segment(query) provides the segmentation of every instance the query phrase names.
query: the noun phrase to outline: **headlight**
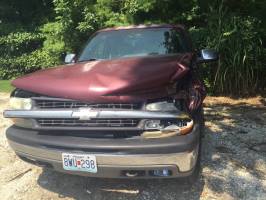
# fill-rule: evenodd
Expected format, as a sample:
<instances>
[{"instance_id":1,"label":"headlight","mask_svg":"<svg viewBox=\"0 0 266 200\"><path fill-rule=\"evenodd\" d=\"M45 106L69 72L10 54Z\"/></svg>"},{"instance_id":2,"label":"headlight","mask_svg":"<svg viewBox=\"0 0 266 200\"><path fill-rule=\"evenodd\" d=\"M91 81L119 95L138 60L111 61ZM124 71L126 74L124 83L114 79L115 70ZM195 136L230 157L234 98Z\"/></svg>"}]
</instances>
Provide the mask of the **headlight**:
<instances>
[{"instance_id":1,"label":"headlight","mask_svg":"<svg viewBox=\"0 0 266 200\"><path fill-rule=\"evenodd\" d=\"M11 97L10 100L10 109L19 110L30 110L32 107L32 100L29 98L25 98Z\"/></svg>"},{"instance_id":2,"label":"headlight","mask_svg":"<svg viewBox=\"0 0 266 200\"><path fill-rule=\"evenodd\" d=\"M175 106L173 102L161 101L163 102L160 102L150 103L146 105L146 110L151 111L166 111L164 112L171 111L176 111L178 110L176 106Z\"/></svg>"}]
</instances>

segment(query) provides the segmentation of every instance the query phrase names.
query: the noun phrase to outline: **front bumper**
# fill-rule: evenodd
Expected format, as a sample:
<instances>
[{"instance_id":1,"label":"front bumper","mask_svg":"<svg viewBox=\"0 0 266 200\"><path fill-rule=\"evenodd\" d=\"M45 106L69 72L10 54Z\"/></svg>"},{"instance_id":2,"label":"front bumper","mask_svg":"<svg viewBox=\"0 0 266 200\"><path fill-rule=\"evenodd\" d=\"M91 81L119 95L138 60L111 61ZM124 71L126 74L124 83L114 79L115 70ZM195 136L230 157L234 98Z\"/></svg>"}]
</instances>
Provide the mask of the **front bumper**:
<instances>
[{"instance_id":1,"label":"front bumper","mask_svg":"<svg viewBox=\"0 0 266 200\"><path fill-rule=\"evenodd\" d=\"M168 178L188 176L192 173L198 158L198 151L200 134L198 125L196 123L191 133L183 136L174 136L169 138L153 139L132 138L116 139L100 139L84 138L71 136L44 134L34 130L19 128L15 126L10 127L7 131L7 136L9 144L20 157L25 160L34 164L50 167L61 172L86 176L113 178L126 178L130 177L141 178L156 178L150 173L153 171L166 169L172 172ZM92 154L96 155L98 168L97 174L82 172L65 171L62 166L62 159L61 155L63 152L85 154Z\"/></svg>"}]
</instances>

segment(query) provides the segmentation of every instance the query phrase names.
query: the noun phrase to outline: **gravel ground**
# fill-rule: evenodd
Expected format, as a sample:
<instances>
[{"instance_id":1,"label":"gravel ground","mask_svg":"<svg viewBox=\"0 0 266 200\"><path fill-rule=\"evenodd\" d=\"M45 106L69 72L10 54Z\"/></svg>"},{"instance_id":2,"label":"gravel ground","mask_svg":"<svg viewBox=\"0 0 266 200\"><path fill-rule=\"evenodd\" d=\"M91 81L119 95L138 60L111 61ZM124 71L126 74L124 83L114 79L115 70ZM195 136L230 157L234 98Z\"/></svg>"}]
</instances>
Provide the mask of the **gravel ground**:
<instances>
[{"instance_id":1,"label":"gravel ground","mask_svg":"<svg viewBox=\"0 0 266 200\"><path fill-rule=\"evenodd\" d=\"M181 181L171 180L139 180L135 181L129 180L99 179L74 176L63 174L31 165L19 160L12 150L8 146L5 135L5 130L11 123L2 117L2 110L7 107L8 95L0 92L0 196L1 200L24 199L106 199L110 200L129 199L141 199L145 200L154 199L187 199L191 200L204 199L266 199L266 105L266 99L261 97L237 100L221 97L208 97L205 101L206 128L203 142L202 171L199 180L192 186L184 185Z\"/></svg>"}]
</instances>

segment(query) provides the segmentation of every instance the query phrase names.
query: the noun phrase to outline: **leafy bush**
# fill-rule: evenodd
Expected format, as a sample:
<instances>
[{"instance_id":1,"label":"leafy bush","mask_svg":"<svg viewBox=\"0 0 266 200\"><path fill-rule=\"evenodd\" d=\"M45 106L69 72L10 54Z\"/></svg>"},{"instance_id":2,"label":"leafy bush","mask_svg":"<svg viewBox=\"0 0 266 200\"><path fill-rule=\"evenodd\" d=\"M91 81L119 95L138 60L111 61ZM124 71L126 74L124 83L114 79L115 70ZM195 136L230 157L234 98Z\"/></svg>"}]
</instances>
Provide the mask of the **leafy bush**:
<instances>
[{"instance_id":1,"label":"leafy bush","mask_svg":"<svg viewBox=\"0 0 266 200\"><path fill-rule=\"evenodd\" d=\"M13 32L5 36L0 37L0 53L4 55L14 55L12 56L18 55L24 53L30 53L30 50L40 48L40 46L44 39L42 35L37 33L21 32Z\"/></svg>"},{"instance_id":2,"label":"leafy bush","mask_svg":"<svg viewBox=\"0 0 266 200\"><path fill-rule=\"evenodd\" d=\"M22 56L14 57L8 57L4 58L0 57L0 61L1 65L0 75L1 79L12 79L23 74L33 72L39 69L51 66L58 64L58 58L52 57L54 56L50 54L50 52L40 49L41 50L36 50L30 53L26 53L21 55Z\"/></svg>"},{"instance_id":3,"label":"leafy bush","mask_svg":"<svg viewBox=\"0 0 266 200\"><path fill-rule=\"evenodd\" d=\"M220 60L216 69L211 69L211 67L205 66L205 82L209 83L211 92L217 94L245 95L254 93L264 84L265 70L263 68L265 61L264 56L265 50L262 44L262 40L260 30L261 22L255 18L251 17L244 17L236 16L226 12L226 11L221 3L218 9L211 9L208 18L209 23L204 33L205 41L200 43L206 44L206 48L213 48L220 52Z\"/></svg>"},{"instance_id":4,"label":"leafy bush","mask_svg":"<svg viewBox=\"0 0 266 200\"><path fill-rule=\"evenodd\" d=\"M53 43L53 45L49 45L49 39L47 39L48 34L46 34L46 38L42 33L35 32L33 33L23 32L18 32L14 33L11 33L6 36L0 37L0 79L9 79L14 78L20 75L32 72L42 68L55 65L59 63L59 57L60 51L63 47L56 47L56 43Z\"/></svg>"}]
</instances>

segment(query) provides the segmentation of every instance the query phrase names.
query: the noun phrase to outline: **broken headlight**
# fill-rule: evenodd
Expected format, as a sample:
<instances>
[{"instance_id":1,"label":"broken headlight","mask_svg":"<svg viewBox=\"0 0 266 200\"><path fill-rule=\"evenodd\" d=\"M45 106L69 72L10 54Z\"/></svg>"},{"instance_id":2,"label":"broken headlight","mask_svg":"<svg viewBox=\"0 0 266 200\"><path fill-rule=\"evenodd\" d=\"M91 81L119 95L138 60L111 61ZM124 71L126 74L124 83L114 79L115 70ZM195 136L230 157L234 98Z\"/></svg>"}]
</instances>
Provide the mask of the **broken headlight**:
<instances>
[{"instance_id":1,"label":"broken headlight","mask_svg":"<svg viewBox=\"0 0 266 200\"><path fill-rule=\"evenodd\" d=\"M147 138L162 138L169 137L177 135L185 135L191 132L193 128L193 121L194 120L186 118L188 119L179 119L159 120L146 120L145 125L145 130L147 130L143 132L142 137Z\"/></svg>"}]
</instances>

